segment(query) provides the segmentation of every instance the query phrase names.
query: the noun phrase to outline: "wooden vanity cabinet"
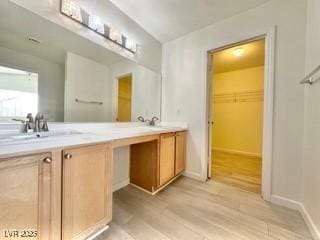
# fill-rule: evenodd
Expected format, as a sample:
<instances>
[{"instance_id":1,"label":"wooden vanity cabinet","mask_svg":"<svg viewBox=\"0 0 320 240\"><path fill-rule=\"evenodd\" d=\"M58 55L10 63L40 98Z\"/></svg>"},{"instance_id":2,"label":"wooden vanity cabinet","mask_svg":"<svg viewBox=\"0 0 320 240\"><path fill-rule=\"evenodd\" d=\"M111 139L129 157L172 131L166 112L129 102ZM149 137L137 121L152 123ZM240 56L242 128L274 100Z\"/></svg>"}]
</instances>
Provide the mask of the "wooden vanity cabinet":
<instances>
[{"instance_id":1,"label":"wooden vanity cabinet","mask_svg":"<svg viewBox=\"0 0 320 240\"><path fill-rule=\"evenodd\" d=\"M107 225L112 220L112 149L110 145L106 144L95 145L70 149L63 151L63 161L62 218L62 237L64 240L85 239L93 233Z\"/></svg>"},{"instance_id":2,"label":"wooden vanity cabinet","mask_svg":"<svg viewBox=\"0 0 320 240\"><path fill-rule=\"evenodd\" d=\"M130 164L130 183L151 193L155 193L162 188L185 170L186 152L186 131L177 132L160 134L158 138L151 141L131 145Z\"/></svg>"},{"instance_id":3,"label":"wooden vanity cabinet","mask_svg":"<svg viewBox=\"0 0 320 240\"><path fill-rule=\"evenodd\" d=\"M125 145L131 145L130 178L131 183L154 194L182 172L185 168L186 132L178 132L157 135L153 135L123 140L117 142L85 146L63 150L58 149L51 152L4 159L0 159L0 239L16 239L17 237L27 239L56 240L79 240L85 239L106 226L112 220L112 176L113 148Z\"/></svg>"},{"instance_id":4,"label":"wooden vanity cabinet","mask_svg":"<svg viewBox=\"0 0 320 240\"><path fill-rule=\"evenodd\" d=\"M16 239L20 238L27 239L58 239L60 236L60 216L59 205L54 205L58 202L53 201L52 194L57 194L59 199L58 192L52 180L57 173L54 168L59 168L59 159L53 164L52 153L39 154L5 159L0 159L0 191L1 195L0 200L0 239Z\"/></svg>"}]
</instances>

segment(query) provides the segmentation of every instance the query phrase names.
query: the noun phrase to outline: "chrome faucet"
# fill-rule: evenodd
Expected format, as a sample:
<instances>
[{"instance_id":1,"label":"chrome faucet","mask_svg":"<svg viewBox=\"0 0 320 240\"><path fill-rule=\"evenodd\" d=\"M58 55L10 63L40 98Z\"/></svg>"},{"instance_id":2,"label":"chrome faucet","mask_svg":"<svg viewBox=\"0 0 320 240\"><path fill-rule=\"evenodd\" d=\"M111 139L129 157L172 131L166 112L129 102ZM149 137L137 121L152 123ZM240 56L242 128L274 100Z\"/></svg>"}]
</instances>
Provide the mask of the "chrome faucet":
<instances>
[{"instance_id":1,"label":"chrome faucet","mask_svg":"<svg viewBox=\"0 0 320 240\"><path fill-rule=\"evenodd\" d=\"M139 116L138 119L140 122L144 122L149 124L151 126L155 126L156 122L157 121L160 119L156 117L153 117L151 120L145 119L141 116Z\"/></svg>"},{"instance_id":2,"label":"chrome faucet","mask_svg":"<svg viewBox=\"0 0 320 240\"><path fill-rule=\"evenodd\" d=\"M47 132L49 130L48 126L47 121L44 117L44 115L40 113L37 113L35 118L34 119L31 113L28 113L26 119L27 120L17 119L12 119L12 120L21 122L22 123L22 127L21 132L26 133L30 132L32 131L37 133L43 131Z\"/></svg>"}]
</instances>

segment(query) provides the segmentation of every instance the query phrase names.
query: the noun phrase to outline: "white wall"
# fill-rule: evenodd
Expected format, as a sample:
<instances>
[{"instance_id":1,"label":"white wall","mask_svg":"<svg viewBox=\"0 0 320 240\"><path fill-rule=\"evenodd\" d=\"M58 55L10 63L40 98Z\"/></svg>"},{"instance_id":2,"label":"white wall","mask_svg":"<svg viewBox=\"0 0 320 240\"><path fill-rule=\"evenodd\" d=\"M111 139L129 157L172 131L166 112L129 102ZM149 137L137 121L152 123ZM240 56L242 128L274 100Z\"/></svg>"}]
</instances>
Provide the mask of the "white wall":
<instances>
[{"instance_id":1,"label":"white wall","mask_svg":"<svg viewBox=\"0 0 320 240\"><path fill-rule=\"evenodd\" d=\"M206 117L205 113L206 105L206 58L205 50L215 48L224 43L230 43L237 39L245 39L248 33L254 34L268 29L273 26L277 26L276 38L274 120L274 128L272 173L273 177L272 188L272 193L284 197L301 201L301 168L302 148L303 96L303 89L296 83L304 74L306 9L306 2L299 0L272 0L264 5L240 14L165 44L163 48L163 85L162 120L169 121L189 122L190 130L188 135L187 172L190 176L199 177L206 172L203 164L206 159L206 152L204 148L206 140Z\"/></svg>"},{"instance_id":2,"label":"white wall","mask_svg":"<svg viewBox=\"0 0 320 240\"><path fill-rule=\"evenodd\" d=\"M43 113L50 121L63 121L64 107L64 66L53 62L50 62L46 60L19 52L6 48L0 47L0 65L7 67L14 68L30 72L38 73L39 75L38 85L39 103L39 112Z\"/></svg>"},{"instance_id":3,"label":"white wall","mask_svg":"<svg viewBox=\"0 0 320 240\"><path fill-rule=\"evenodd\" d=\"M113 82L113 121L115 121L117 116L118 87L118 78L128 74L132 74L133 87L132 88L132 121L137 121L138 116L142 116L147 119L151 119L154 115L160 118L161 84L161 75L134 62L127 60L114 64L109 66L110 72L110 78Z\"/></svg>"},{"instance_id":4,"label":"white wall","mask_svg":"<svg viewBox=\"0 0 320 240\"><path fill-rule=\"evenodd\" d=\"M320 168L320 146L319 142L320 138L320 111L319 107L320 99L320 81L310 86L305 86L305 108L304 131L304 152L302 165L303 175L303 197L302 201L304 206L309 214L317 229L318 232L317 239L320 239L320 176L319 172ZM319 13L320 9L320 0L308 0L308 18L307 31L306 74L308 73L320 64L320 17ZM316 78L320 78L320 74L317 74Z\"/></svg>"},{"instance_id":5,"label":"white wall","mask_svg":"<svg viewBox=\"0 0 320 240\"><path fill-rule=\"evenodd\" d=\"M66 69L65 92L65 122L108 122L112 121L112 82L109 78L109 70L106 66L72 53L68 52L66 59ZM74 102L76 98L81 100L103 102L103 105L86 104Z\"/></svg>"},{"instance_id":6,"label":"white wall","mask_svg":"<svg viewBox=\"0 0 320 240\"><path fill-rule=\"evenodd\" d=\"M129 177L130 151L130 147L122 147L114 150L113 156L114 160L113 165L113 189L116 190L128 184L129 182Z\"/></svg>"}]
</instances>

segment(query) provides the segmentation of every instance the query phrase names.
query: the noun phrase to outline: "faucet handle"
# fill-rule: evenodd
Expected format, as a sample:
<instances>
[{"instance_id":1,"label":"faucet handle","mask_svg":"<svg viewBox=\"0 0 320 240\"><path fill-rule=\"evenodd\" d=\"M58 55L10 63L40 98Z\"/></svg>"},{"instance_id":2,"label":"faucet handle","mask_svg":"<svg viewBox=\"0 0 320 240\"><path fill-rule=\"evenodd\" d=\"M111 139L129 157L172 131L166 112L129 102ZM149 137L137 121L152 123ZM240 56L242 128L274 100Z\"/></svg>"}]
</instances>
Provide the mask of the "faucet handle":
<instances>
[{"instance_id":1,"label":"faucet handle","mask_svg":"<svg viewBox=\"0 0 320 240\"><path fill-rule=\"evenodd\" d=\"M33 124L34 120L32 113L28 113L26 117L31 124L32 122Z\"/></svg>"},{"instance_id":2,"label":"faucet handle","mask_svg":"<svg viewBox=\"0 0 320 240\"><path fill-rule=\"evenodd\" d=\"M152 119L152 121L158 121L159 119L159 118L154 116Z\"/></svg>"},{"instance_id":3,"label":"faucet handle","mask_svg":"<svg viewBox=\"0 0 320 240\"><path fill-rule=\"evenodd\" d=\"M156 121L160 120L159 119L159 118L154 116L151 121L151 125L154 126L156 125Z\"/></svg>"},{"instance_id":4,"label":"faucet handle","mask_svg":"<svg viewBox=\"0 0 320 240\"><path fill-rule=\"evenodd\" d=\"M48 120L44 119L42 127L42 131L48 132L49 130L48 126L47 121Z\"/></svg>"},{"instance_id":5,"label":"faucet handle","mask_svg":"<svg viewBox=\"0 0 320 240\"><path fill-rule=\"evenodd\" d=\"M140 117L139 115L138 120L142 122L146 122L146 121L141 115Z\"/></svg>"}]
</instances>

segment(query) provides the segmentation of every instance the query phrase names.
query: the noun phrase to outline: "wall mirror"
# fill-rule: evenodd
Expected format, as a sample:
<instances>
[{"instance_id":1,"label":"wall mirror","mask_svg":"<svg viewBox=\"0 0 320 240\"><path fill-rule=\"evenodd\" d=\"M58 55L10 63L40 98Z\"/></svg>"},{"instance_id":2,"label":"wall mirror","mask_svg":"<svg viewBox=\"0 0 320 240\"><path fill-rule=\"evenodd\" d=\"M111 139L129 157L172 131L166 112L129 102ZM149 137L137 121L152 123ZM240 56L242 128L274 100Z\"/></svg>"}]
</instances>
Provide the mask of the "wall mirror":
<instances>
[{"instance_id":1,"label":"wall mirror","mask_svg":"<svg viewBox=\"0 0 320 240\"><path fill-rule=\"evenodd\" d=\"M150 119L154 116L160 118L161 93L161 75L157 72L136 62L134 58L130 58L90 41L80 35L59 26L53 22L48 21L17 6L10 5L7 18L19 14L22 19L26 19L28 26L37 25L36 32L27 32L23 22L18 23L13 19L6 22L11 26L5 26L5 22L0 21L0 123L8 122L13 123L15 119L24 119L28 113L35 114L40 111L50 122L133 122L138 121L138 116L142 116L146 119ZM74 29L81 28L74 22ZM95 32L87 32L94 37Z\"/></svg>"}]
</instances>

